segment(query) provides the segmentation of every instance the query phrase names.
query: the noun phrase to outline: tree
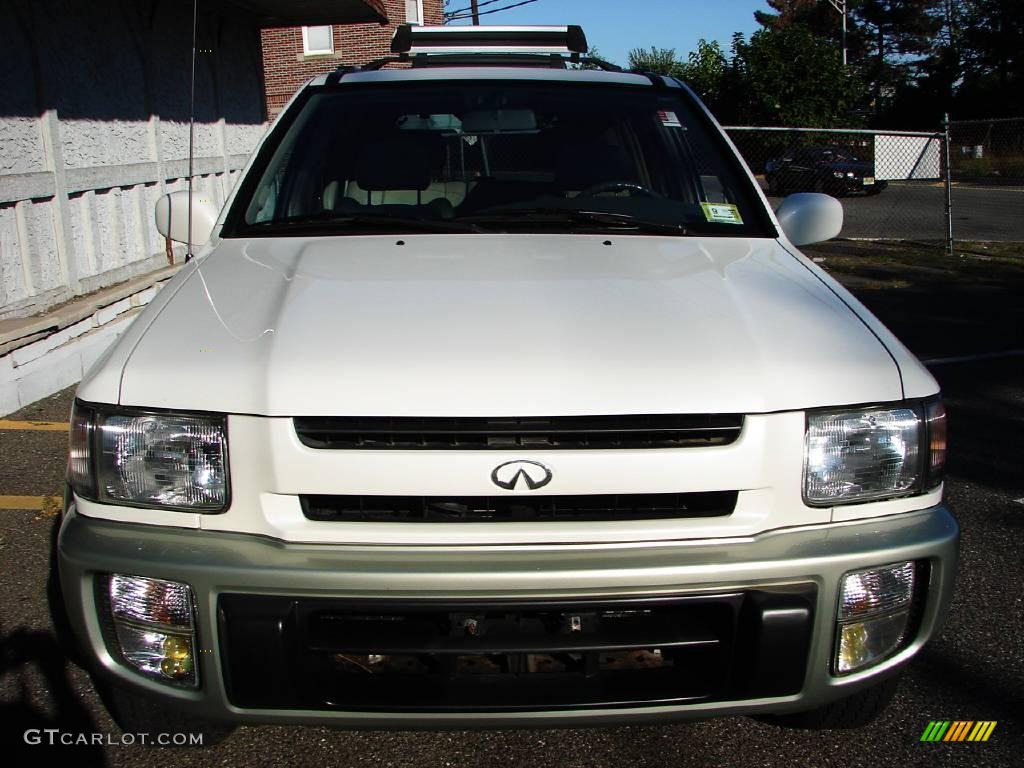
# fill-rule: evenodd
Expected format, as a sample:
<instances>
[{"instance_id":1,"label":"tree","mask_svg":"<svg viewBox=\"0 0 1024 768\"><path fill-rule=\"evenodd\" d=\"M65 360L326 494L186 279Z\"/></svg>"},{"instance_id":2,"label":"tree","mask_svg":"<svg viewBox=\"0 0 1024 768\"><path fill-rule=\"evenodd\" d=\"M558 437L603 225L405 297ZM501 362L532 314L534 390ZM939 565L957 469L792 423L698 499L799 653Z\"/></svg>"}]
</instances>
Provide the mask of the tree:
<instances>
[{"instance_id":1,"label":"tree","mask_svg":"<svg viewBox=\"0 0 1024 768\"><path fill-rule=\"evenodd\" d=\"M628 65L630 69L675 77L679 76L682 70L683 64L678 58L675 49L652 47L648 49L635 48L628 52Z\"/></svg>"},{"instance_id":2,"label":"tree","mask_svg":"<svg viewBox=\"0 0 1024 768\"><path fill-rule=\"evenodd\" d=\"M941 0L861 0L851 10L869 42L871 62L865 69L874 87L876 115L881 113L885 106L886 93L913 80L922 73L921 65L934 50L934 42L941 28Z\"/></svg>"},{"instance_id":3,"label":"tree","mask_svg":"<svg viewBox=\"0 0 1024 768\"><path fill-rule=\"evenodd\" d=\"M602 68L591 60L604 60L600 52L596 46L590 45L588 53L585 56L579 63L568 63L568 68L574 70L598 70Z\"/></svg>"},{"instance_id":4,"label":"tree","mask_svg":"<svg viewBox=\"0 0 1024 768\"><path fill-rule=\"evenodd\" d=\"M817 36L832 42L836 47L836 55L841 57L842 31L842 19L829 0L766 0L767 4L777 13L758 11L754 13L755 19L767 30L782 29L797 24L804 26ZM847 0L847 33L846 44L849 61L858 61L864 58L866 50L866 42L852 11L862 0Z\"/></svg>"},{"instance_id":5,"label":"tree","mask_svg":"<svg viewBox=\"0 0 1024 768\"><path fill-rule=\"evenodd\" d=\"M718 42L701 39L698 43L697 50L690 53L687 62L678 65L678 77L684 81L699 94L712 111L718 112L722 104L722 93L730 66L730 62Z\"/></svg>"},{"instance_id":6,"label":"tree","mask_svg":"<svg viewBox=\"0 0 1024 768\"><path fill-rule=\"evenodd\" d=\"M1024 4L1018 0L963 0L959 8L961 15L961 34L959 41L962 50L963 70L963 81L958 87L954 105L959 116L970 117L1024 116L1024 22Z\"/></svg>"},{"instance_id":7,"label":"tree","mask_svg":"<svg viewBox=\"0 0 1024 768\"><path fill-rule=\"evenodd\" d=\"M824 127L849 126L863 122L858 109L862 104L865 90L855 70L843 67L831 44L815 36L804 25L794 24L756 31L749 41L739 34L734 36L730 54L726 55L718 43L701 40L685 62L680 60L675 50L663 48L633 49L629 54L630 68L676 77L690 85L703 99L720 120L736 124L793 125Z\"/></svg>"},{"instance_id":8,"label":"tree","mask_svg":"<svg viewBox=\"0 0 1024 768\"><path fill-rule=\"evenodd\" d=\"M808 21L808 15L816 11L821 2L817 0L766 0L768 5L776 12L755 11L754 15L757 22L767 29L780 29L795 23L802 23L809 26Z\"/></svg>"},{"instance_id":9,"label":"tree","mask_svg":"<svg viewBox=\"0 0 1024 768\"><path fill-rule=\"evenodd\" d=\"M829 127L848 127L861 124L865 87L855 67L843 67L832 45L816 36L806 26L795 24L790 26L756 31L748 41L741 35L735 35L729 69L723 79L721 119L761 125Z\"/></svg>"}]
</instances>

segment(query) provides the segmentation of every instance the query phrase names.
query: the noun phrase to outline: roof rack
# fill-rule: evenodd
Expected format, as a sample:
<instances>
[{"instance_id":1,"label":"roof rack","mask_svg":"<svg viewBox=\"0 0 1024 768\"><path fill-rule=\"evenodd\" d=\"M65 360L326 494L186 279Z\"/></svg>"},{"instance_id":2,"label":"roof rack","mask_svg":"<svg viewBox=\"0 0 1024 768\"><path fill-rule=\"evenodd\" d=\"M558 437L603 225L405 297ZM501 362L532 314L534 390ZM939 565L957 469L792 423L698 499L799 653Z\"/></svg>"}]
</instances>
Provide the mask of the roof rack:
<instances>
[{"instance_id":1,"label":"roof rack","mask_svg":"<svg viewBox=\"0 0 1024 768\"><path fill-rule=\"evenodd\" d=\"M583 29L579 25L556 26L416 26L405 24L397 27L391 43L391 52L404 55L494 53L543 54L567 55L574 59L588 52L588 45Z\"/></svg>"},{"instance_id":2,"label":"roof rack","mask_svg":"<svg viewBox=\"0 0 1024 768\"><path fill-rule=\"evenodd\" d=\"M346 74L380 70L390 64L411 64L415 67L450 66L505 66L544 67L565 69L570 64L613 72L623 72L621 67L597 58L586 56L588 45L584 32L579 25L555 26L419 26L404 24L397 27L390 46L393 56L381 58L363 65L342 66L328 76L326 85L336 85Z\"/></svg>"}]
</instances>

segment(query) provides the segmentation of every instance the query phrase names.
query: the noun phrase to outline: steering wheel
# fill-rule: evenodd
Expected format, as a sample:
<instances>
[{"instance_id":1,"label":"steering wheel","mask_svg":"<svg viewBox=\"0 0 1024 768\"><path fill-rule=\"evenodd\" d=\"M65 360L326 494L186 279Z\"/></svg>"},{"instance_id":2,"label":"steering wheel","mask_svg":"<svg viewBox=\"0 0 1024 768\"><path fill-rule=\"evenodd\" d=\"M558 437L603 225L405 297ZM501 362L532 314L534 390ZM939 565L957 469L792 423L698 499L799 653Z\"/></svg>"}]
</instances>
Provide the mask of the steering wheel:
<instances>
[{"instance_id":1,"label":"steering wheel","mask_svg":"<svg viewBox=\"0 0 1024 768\"><path fill-rule=\"evenodd\" d=\"M577 197L588 197L607 192L629 191L631 193L641 195L647 197L659 197L658 193L638 183L622 180L613 180L594 184L582 190L578 193Z\"/></svg>"}]
</instances>

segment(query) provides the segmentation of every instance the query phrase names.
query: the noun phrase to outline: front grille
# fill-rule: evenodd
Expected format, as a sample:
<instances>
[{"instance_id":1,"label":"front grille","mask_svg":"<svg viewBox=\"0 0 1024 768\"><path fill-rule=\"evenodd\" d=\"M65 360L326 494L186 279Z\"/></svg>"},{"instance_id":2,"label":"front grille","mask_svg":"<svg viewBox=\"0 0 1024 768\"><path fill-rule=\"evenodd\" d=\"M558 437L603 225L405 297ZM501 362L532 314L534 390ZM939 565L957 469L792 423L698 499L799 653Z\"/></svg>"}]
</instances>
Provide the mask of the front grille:
<instances>
[{"instance_id":1,"label":"front grille","mask_svg":"<svg viewBox=\"0 0 1024 768\"><path fill-rule=\"evenodd\" d=\"M386 450L456 450L670 448L725 445L736 441L743 427L742 415L649 415L492 418L378 417L296 417L293 422L300 441L308 447L325 449Z\"/></svg>"},{"instance_id":2,"label":"front grille","mask_svg":"<svg viewBox=\"0 0 1024 768\"><path fill-rule=\"evenodd\" d=\"M390 712L519 711L650 705L789 695L799 692L805 674L815 595L813 584L771 590L623 600L441 602L421 599L408 601L333 600L295 597L224 594L219 601L221 651L229 700L236 706L257 709L305 709Z\"/></svg>"},{"instance_id":3,"label":"front grille","mask_svg":"<svg viewBox=\"0 0 1024 768\"><path fill-rule=\"evenodd\" d=\"M610 495L584 495L428 496L318 495L301 496L302 511L307 519L319 521L370 522L480 522L629 520L722 517L732 514L738 494L735 490L714 492Z\"/></svg>"}]
</instances>

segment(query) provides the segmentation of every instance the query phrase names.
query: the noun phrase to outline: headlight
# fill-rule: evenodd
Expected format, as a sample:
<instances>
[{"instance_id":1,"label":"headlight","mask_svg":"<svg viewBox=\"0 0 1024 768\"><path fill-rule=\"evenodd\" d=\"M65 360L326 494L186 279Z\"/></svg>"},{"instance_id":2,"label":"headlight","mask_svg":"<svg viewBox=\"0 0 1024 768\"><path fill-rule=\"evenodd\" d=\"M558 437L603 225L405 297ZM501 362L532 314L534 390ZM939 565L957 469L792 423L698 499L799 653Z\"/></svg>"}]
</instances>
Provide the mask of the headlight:
<instances>
[{"instance_id":1,"label":"headlight","mask_svg":"<svg viewBox=\"0 0 1024 768\"><path fill-rule=\"evenodd\" d=\"M225 419L221 415L153 413L118 410L107 413L77 402L72 417L69 463L69 480L77 495L99 502L198 511L218 511L225 508L228 501L227 452Z\"/></svg>"},{"instance_id":2,"label":"headlight","mask_svg":"<svg viewBox=\"0 0 1024 768\"><path fill-rule=\"evenodd\" d=\"M937 487L941 482L946 450L945 411L938 399L923 404L913 403L890 408L875 408L808 413L806 428L803 495L806 503L813 507L883 499L923 492Z\"/></svg>"}]
</instances>

